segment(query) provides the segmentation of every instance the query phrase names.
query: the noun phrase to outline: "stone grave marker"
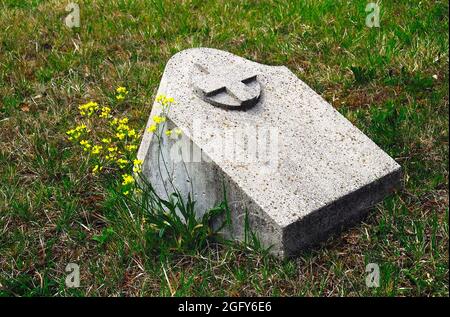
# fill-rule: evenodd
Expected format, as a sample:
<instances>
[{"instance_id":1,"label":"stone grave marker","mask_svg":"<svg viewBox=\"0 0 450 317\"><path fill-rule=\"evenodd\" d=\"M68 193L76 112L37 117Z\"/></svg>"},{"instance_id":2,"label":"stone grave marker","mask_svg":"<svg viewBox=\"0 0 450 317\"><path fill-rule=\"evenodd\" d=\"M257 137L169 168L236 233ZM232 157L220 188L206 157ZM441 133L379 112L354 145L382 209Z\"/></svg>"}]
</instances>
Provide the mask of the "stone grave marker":
<instances>
[{"instance_id":1,"label":"stone grave marker","mask_svg":"<svg viewBox=\"0 0 450 317\"><path fill-rule=\"evenodd\" d=\"M327 238L332 234L360 220L371 207L400 186L401 168L395 161L316 93L284 66L267 66L219 50L207 48L196 48L182 51L171 58L167 64L157 93L173 97L177 103L170 110L167 123L169 129L177 127L183 132L181 139L164 136L160 152L154 135L146 130L137 157L143 160L143 173L161 195L165 196L165 187L170 189L169 176L183 195L193 192L199 215L223 200L223 185L226 189L228 202L232 213L232 226L223 234L236 239L243 239L247 220L251 230L258 235L263 244L279 257L289 257ZM152 116L160 114L161 108L154 104L147 127L152 124ZM159 168L162 157L167 168Z\"/></svg>"}]
</instances>

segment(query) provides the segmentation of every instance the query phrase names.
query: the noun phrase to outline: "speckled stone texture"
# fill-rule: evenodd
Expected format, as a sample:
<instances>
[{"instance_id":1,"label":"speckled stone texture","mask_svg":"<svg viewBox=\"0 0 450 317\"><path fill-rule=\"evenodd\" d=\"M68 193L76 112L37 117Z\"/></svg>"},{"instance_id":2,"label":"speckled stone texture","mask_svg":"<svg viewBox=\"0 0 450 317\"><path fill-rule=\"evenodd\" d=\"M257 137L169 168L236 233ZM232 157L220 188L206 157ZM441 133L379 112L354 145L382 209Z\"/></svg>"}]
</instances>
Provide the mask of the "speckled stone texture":
<instances>
[{"instance_id":1,"label":"speckled stone texture","mask_svg":"<svg viewBox=\"0 0 450 317\"><path fill-rule=\"evenodd\" d=\"M199 214L212 207L223 199L223 184L226 188L228 201L232 212L232 225L224 234L237 239L243 239L246 209L251 230L258 235L264 245L271 248L271 252L280 257L289 257L327 238L332 234L360 220L371 207L400 186L401 168L396 162L322 98L284 66L269 66L250 61L223 51L207 48L196 48L182 51L171 58L165 69L158 92L174 98L177 103L169 113L168 127L178 127L184 132L181 140L163 139L162 150L168 171L173 178L176 187L185 195L193 190ZM204 67L210 74L221 73L224 68L249 70L249 76L256 76L256 81L248 85L260 85L260 95L256 103L247 108L244 101L233 108L221 107L202 98L195 91L195 82ZM155 137L146 131L137 157L144 160L143 172L161 195L165 196L164 186L170 190L166 168L157 168L161 158ZM226 90L212 98L230 101ZM245 87L238 83L238 94L245 99ZM184 163L175 157L180 150L186 158ZM155 105L150 116L159 114L161 110ZM262 156L258 144L266 151ZM153 122L150 117L148 126Z\"/></svg>"}]
</instances>

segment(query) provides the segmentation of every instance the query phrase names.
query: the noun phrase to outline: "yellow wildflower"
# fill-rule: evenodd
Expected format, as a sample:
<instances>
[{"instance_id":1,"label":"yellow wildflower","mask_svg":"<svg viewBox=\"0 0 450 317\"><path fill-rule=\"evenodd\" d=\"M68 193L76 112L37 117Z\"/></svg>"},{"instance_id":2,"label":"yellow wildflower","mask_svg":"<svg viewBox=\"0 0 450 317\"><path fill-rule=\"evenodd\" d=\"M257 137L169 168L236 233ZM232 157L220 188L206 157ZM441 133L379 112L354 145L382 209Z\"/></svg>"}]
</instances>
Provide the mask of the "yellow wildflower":
<instances>
[{"instance_id":1,"label":"yellow wildflower","mask_svg":"<svg viewBox=\"0 0 450 317\"><path fill-rule=\"evenodd\" d=\"M118 124L119 120L117 118L113 118L113 120L111 120L110 124L111 126L116 125Z\"/></svg>"},{"instance_id":2,"label":"yellow wildflower","mask_svg":"<svg viewBox=\"0 0 450 317\"><path fill-rule=\"evenodd\" d=\"M159 102L162 106L167 108L171 106L171 105L175 103L174 98L170 97L166 97L165 95L161 95L160 98L157 98L157 102Z\"/></svg>"},{"instance_id":3,"label":"yellow wildflower","mask_svg":"<svg viewBox=\"0 0 450 317\"><path fill-rule=\"evenodd\" d=\"M101 114L98 116L101 118L109 118L110 116L111 108L110 108L106 106L103 106L101 110Z\"/></svg>"},{"instance_id":4,"label":"yellow wildflower","mask_svg":"<svg viewBox=\"0 0 450 317\"><path fill-rule=\"evenodd\" d=\"M176 128L175 130L175 134L178 136L180 136L182 134L182 130L180 128Z\"/></svg>"},{"instance_id":5,"label":"yellow wildflower","mask_svg":"<svg viewBox=\"0 0 450 317\"><path fill-rule=\"evenodd\" d=\"M152 124L148 129L149 132L155 132L157 130L157 126L154 124Z\"/></svg>"},{"instance_id":6,"label":"yellow wildflower","mask_svg":"<svg viewBox=\"0 0 450 317\"><path fill-rule=\"evenodd\" d=\"M135 145L126 145L126 150L130 152L131 152L137 149L137 146Z\"/></svg>"},{"instance_id":7,"label":"yellow wildflower","mask_svg":"<svg viewBox=\"0 0 450 317\"><path fill-rule=\"evenodd\" d=\"M166 118L165 117L157 116L153 116L153 121L157 124L158 124L162 123L166 121Z\"/></svg>"},{"instance_id":8,"label":"yellow wildflower","mask_svg":"<svg viewBox=\"0 0 450 317\"><path fill-rule=\"evenodd\" d=\"M115 134L117 135L115 135L119 140L123 140L124 139L126 135L123 133L119 133L121 132Z\"/></svg>"},{"instance_id":9,"label":"yellow wildflower","mask_svg":"<svg viewBox=\"0 0 450 317\"><path fill-rule=\"evenodd\" d=\"M143 163L143 161L138 159L134 159L136 160L133 160L133 172L138 173L142 172L141 171L141 167Z\"/></svg>"},{"instance_id":10,"label":"yellow wildflower","mask_svg":"<svg viewBox=\"0 0 450 317\"><path fill-rule=\"evenodd\" d=\"M135 166L133 168L133 172L136 173L140 173L142 171L141 167Z\"/></svg>"},{"instance_id":11,"label":"yellow wildflower","mask_svg":"<svg viewBox=\"0 0 450 317\"><path fill-rule=\"evenodd\" d=\"M161 94L157 96L155 100L157 101L155 102L160 102L166 98L167 97L163 94Z\"/></svg>"},{"instance_id":12,"label":"yellow wildflower","mask_svg":"<svg viewBox=\"0 0 450 317\"><path fill-rule=\"evenodd\" d=\"M133 176L132 176L128 174L123 174L122 177L123 180L122 185L125 186L131 184L135 183L134 182L134 180Z\"/></svg>"},{"instance_id":13,"label":"yellow wildflower","mask_svg":"<svg viewBox=\"0 0 450 317\"><path fill-rule=\"evenodd\" d=\"M86 115L90 116L98 110L99 108L98 104L95 102L90 101L90 102L87 103L79 106L78 108L80 112L81 115Z\"/></svg>"},{"instance_id":14,"label":"yellow wildflower","mask_svg":"<svg viewBox=\"0 0 450 317\"><path fill-rule=\"evenodd\" d=\"M128 93L127 89L124 87L118 87L116 90L116 91L118 94L116 95L116 99L119 101L121 101L125 99L125 97Z\"/></svg>"},{"instance_id":15,"label":"yellow wildflower","mask_svg":"<svg viewBox=\"0 0 450 317\"><path fill-rule=\"evenodd\" d=\"M86 126L85 124L82 124L77 126L73 129L69 129L71 130L66 131L66 134L70 137L67 139L72 140L77 139L84 133L88 133L89 131Z\"/></svg>"},{"instance_id":16,"label":"yellow wildflower","mask_svg":"<svg viewBox=\"0 0 450 317\"><path fill-rule=\"evenodd\" d=\"M83 150L86 151L88 151L91 147L91 145L89 141L85 140L81 140L80 143L81 146L83 146Z\"/></svg>"},{"instance_id":17,"label":"yellow wildflower","mask_svg":"<svg viewBox=\"0 0 450 317\"><path fill-rule=\"evenodd\" d=\"M171 136L172 132L172 130L166 130L165 133L167 136Z\"/></svg>"},{"instance_id":18,"label":"yellow wildflower","mask_svg":"<svg viewBox=\"0 0 450 317\"><path fill-rule=\"evenodd\" d=\"M134 129L130 129L128 132L128 136L131 137L135 137L137 135L135 130Z\"/></svg>"},{"instance_id":19,"label":"yellow wildflower","mask_svg":"<svg viewBox=\"0 0 450 317\"><path fill-rule=\"evenodd\" d=\"M69 137L67 138L70 140L74 140L72 139L76 138L75 133L76 131L73 129L69 129L71 130L66 131L66 133Z\"/></svg>"},{"instance_id":20,"label":"yellow wildflower","mask_svg":"<svg viewBox=\"0 0 450 317\"><path fill-rule=\"evenodd\" d=\"M103 143L107 144L111 143L111 139L109 138L104 138L100 141Z\"/></svg>"},{"instance_id":21,"label":"yellow wildflower","mask_svg":"<svg viewBox=\"0 0 450 317\"><path fill-rule=\"evenodd\" d=\"M167 97L167 96L163 94L159 94L155 99L156 102L161 104L164 107L169 107L170 105L175 103L174 98L170 97Z\"/></svg>"},{"instance_id":22,"label":"yellow wildflower","mask_svg":"<svg viewBox=\"0 0 450 317\"><path fill-rule=\"evenodd\" d=\"M108 147L107 149L109 153L109 155L107 155L104 157L108 160L112 160L116 157L117 153L117 147Z\"/></svg>"},{"instance_id":23,"label":"yellow wildflower","mask_svg":"<svg viewBox=\"0 0 450 317\"><path fill-rule=\"evenodd\" d=\"M117 131L128 131L130 129L128 125L120 123L117 127L117 129L116 127Z\"/></svg>"},{"instance_id":24,"label":"yellow wildflower","mask_svg":"<svg viewBox=\"0 0 450 317\"><path fill-rule=\"evenodd\" d=\"M99 154L100 152L103 148L101 145L97 145L93 146L92 150L92 154Z\"/></svg>"},{"instance_id":25,"label":"yellow wildflower","mask_svg":"<svg viewBox=\"0 0 450 317\"><path fill-rule=\"evenodd\" d=\"M120 170L121 169L125 168L128 162L128 160L121 158L116 161L119 166Z\"/></svg>"},{"instance_id":26,"label":"yellow wildflower","mask_svg":"<svg viewBox=\"0 0 450 317\"><path fill-rule=\"evenodd\" d=\"M96 174L103 169L103 166L100 166L98 163L97 166L96 164L92 170L92 173L95 174Z\"/></svg>"},{"instance_id":27,"label":"yellow wildflower","mask_svg":"<svg viewBox=\"0 0 450 317\"><path fill-rule=\"evenodd\" d=\"M125 87L119 86L116 90L117 93L122 94L128 94L128 92L126 88Z\"/></svg>"}]
</instances>

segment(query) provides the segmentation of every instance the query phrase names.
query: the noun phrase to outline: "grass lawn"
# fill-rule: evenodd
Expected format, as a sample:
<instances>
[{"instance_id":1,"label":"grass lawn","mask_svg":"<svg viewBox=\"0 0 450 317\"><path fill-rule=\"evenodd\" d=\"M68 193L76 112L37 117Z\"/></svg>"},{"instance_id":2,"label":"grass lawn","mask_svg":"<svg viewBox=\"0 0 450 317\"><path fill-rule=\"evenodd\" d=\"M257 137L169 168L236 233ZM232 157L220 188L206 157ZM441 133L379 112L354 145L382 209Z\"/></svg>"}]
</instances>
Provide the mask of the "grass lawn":
<instances>
[{"instance_id":1,"label":"grass lawn","mask_svg":"<svg viewBox=\"0 0 450 317\"><path fill-rule=\"evenodd\" d=\"M448 231L448 154L449 68L448 1L381 1L380 28L368 28L365 23L367 1L297 0L211 1L77 0L81 10L81 28L68 29L63 23L67 1L19 0L1 0L0 5L0 295L11 296L157 296L210 295L243 296L247 295L292 296L448 296L449 268ZM113 111L130 117L133 124L143 130L166 62L174 54L182 49L201 46L222 49L261 63L287 66L403 166L404 189L377 205L366 221L293 260L281 261L241 246L212 246L188 254L156 253L146 247L145 224L131 221L127 210L113 209L115 175L93 176L82 159L80 149L68 141L65 132L73 126L80 105L89 99L106 104L113 100L115 87L126 86L130 92L128 101ZM65 288L65 267L70 261L80 265L81 287L72 289ZM381 286L369 289L365 284L367 263L378 263L381 270Z\"/></svg>"}]
</instances>

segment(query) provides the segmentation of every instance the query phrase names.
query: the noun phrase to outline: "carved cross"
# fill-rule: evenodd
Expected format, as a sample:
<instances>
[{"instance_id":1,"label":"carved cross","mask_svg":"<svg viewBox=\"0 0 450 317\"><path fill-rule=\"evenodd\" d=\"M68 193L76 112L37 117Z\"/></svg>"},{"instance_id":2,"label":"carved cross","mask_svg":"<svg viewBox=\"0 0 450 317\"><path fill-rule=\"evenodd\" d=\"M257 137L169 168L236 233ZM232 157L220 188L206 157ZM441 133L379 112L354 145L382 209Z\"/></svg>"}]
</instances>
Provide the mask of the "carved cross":
<instances>
[{"instance_id":1,"label":"carved cross","mask_svg":"<svg viewBox=\"0 0 450 317\"><path fill-rule=\"evenodd\" d=\"M257 80L257 72L237 66L230 68L226 68L215 73L210 73L203 67L197 64L196 65L203 73L196 77L194 81L194 90L205 100L215 105L232 107L253 105L258 101L260 94L260 86Z\"/></svg>"}]
</instances>

